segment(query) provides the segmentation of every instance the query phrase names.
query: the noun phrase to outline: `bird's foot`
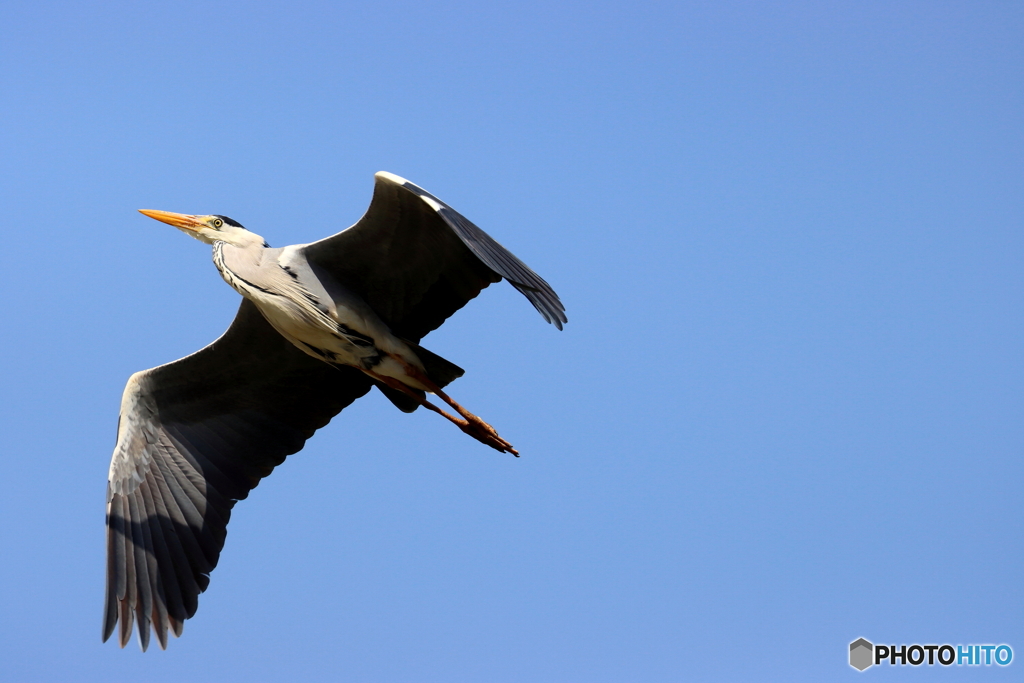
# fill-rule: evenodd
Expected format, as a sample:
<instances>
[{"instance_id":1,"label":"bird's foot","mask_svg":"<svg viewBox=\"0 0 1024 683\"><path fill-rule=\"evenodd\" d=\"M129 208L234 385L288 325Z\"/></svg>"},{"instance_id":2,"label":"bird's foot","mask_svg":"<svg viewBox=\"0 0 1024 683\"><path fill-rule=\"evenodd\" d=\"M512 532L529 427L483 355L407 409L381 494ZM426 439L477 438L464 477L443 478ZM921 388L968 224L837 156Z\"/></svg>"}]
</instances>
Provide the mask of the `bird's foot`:
<instances>
[{"instance_id":1,"label":"bird's foot","mask_svg":"<svg viewBox=\"0 0 1024 683\"><path fill-rule=\"evenodd\" d=\"M460 421L457 423L464 432L481 442L501 452L508 452L519 458L519 452L510 445L512 444L500 437L495 429L478 417L470 414L465 421Z\"/></svg>"}]
</instances>

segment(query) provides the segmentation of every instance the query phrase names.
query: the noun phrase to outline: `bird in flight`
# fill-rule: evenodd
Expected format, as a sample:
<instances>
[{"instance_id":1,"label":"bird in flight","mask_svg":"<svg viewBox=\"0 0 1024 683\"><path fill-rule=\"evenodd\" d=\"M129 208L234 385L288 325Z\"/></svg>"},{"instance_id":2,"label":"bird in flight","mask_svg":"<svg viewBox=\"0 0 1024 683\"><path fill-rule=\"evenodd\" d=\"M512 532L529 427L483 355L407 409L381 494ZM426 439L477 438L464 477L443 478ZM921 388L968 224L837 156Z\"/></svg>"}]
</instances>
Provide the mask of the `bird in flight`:
<instances>
[{"instance_id":1,"label":"bird in flight","mask_svg":"<svg viewBox=\"0 0 1024 683\"><path fill-rule=\"evenodd\" d=\"M161 647L166 649L168 631L180 637L184 620L192 617L223 549L231 507L344 408L376 386L400 411L411 412L422 406L445 417L474 438L498 451L519 454L494 428L450 398L443 388L464 373L460 367L421 347L418 342L490 284L506 278L558 330L567 322L563 305L548 283L474 224L428 192L395 174L376 173L373 199L365 215L349 229L311 244L272 249L264 239L224 215L183 215L144 209L142 213L213 246L213 260L223 279L244 297L233 322L221 338L185 358L131 375L123 394L116 444L109 469L107 503L107 570L103 641L119 626L119 645L126 646L137 620L141 650L148 649L151 626ZM427 393L439 397L447 410L427 400Z\"/></svg>"}]
</instances>

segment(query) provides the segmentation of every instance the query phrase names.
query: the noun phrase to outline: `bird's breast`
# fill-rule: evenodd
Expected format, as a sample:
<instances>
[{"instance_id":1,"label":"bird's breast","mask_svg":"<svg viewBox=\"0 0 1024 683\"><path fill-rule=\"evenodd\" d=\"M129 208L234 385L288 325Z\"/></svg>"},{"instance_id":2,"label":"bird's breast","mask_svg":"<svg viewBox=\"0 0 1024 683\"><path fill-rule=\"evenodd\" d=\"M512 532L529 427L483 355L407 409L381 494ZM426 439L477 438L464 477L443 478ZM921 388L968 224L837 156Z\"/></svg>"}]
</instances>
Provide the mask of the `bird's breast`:
<instances>
[{"instance_id":1,"label":"bird's breast","mask_svg":"<svg viewBox=\"0 0 1024 683\"><path fill-rule=\"evenodd\" d=\"M418 367L420 361L406 344L392 335L389 328L362 299L333 282L330 292L304 260L298 259L294 248L252 251L218 243L214 246L214 261L224 280L238 292L253 302L272 326L284 337L306 354L328 362L349 365L367 370L375 368L389 355L399 355Z\"/></svg>"},{"instance_id":2,"label":"bird's breast","mask_svg":"<svg viewBox=\"0 0 1024 683\"><path fill-rule=\"evenodd\" d=\"M349 365L364 369L372 369L380 363L383 355L374 338L357 327L358 320L342 322L320 311L313 315L309 308L283 297L278 300L263 296L250 296L269 323L284 337L300 350L313 357L331 363Z\"/></svg>"}]
</instances>

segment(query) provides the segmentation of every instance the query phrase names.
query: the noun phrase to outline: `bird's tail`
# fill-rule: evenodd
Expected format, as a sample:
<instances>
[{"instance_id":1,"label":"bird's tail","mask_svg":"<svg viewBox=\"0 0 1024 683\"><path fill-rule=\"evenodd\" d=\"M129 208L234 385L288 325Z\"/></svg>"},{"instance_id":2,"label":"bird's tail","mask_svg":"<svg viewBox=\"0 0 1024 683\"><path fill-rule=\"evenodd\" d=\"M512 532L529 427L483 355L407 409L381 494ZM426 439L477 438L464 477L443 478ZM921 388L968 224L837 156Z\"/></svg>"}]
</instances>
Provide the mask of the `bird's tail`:
<instances>
[{"instance_id":1,"label":"bird's tail","mask_svg":"<svg viewBox=\"0 0 1024 683\"><path fill-rule=\"evenodd\" d=\"M443 388L459 377L463 376L465 371L460 367L438 355L414 343L405 342L410 346L422 363L428 378L441 388Z\"/></svg>"},{"instance_id":2,"label":"bird's tail","mask_svg":"<svg viewBox=\"0 0 1024 683\"><path fill-rule=\"evenodd\" d=\"M455 364L432 352L414 343L403 340L413 351L421 362L428 378L439 387L443 388L464 374L464 370ZM398 408L404 412L411 413L420 405L416 400L407 394L376 381L375 383L382 393ZM413 389L420 397L425 397L425 392Z\"/></svg>"}]
</instances>

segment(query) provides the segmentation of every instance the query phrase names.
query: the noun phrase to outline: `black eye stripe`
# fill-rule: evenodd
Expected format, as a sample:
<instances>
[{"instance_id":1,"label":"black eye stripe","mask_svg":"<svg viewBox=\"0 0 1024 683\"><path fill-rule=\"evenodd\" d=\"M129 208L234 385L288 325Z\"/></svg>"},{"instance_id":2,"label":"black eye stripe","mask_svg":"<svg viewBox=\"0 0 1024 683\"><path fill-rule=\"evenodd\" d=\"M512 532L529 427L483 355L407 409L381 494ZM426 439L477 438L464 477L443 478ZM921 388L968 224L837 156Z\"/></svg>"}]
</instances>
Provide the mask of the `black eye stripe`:
<instances>
[{"instance_id":1,"label":"black eye stripe","mask_svg":"<svg viewBox=\"0 0 1024 683\"><path fill-rule=\"evenodd\" d=\"M245 229L241 224L234 220L228 217L221 215L216 215L216 217L224 221L225 224L240 228Z\"/></svg>"}]
</instances>

